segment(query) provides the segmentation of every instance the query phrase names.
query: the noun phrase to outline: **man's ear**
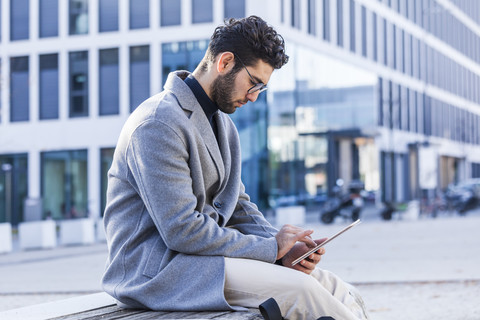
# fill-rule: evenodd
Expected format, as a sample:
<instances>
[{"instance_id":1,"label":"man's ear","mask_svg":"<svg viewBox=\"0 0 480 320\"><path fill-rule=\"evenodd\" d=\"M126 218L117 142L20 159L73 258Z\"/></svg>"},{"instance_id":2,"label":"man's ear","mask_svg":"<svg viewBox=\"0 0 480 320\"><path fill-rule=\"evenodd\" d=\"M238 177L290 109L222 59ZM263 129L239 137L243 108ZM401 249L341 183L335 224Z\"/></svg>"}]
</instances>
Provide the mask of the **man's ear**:
<instances>
[{"instance_id":1,"label":"man's ear","mask_svg":"<svg viewBox=\"0 0 480 320\"><path fill-rule=\"evenodd\" d=\"M219 73L223 73L227 72L233 68L234 64L234 54L231 52L224 52L219 55L217 62L217 72Z\"/></svg>"}]
</instances>

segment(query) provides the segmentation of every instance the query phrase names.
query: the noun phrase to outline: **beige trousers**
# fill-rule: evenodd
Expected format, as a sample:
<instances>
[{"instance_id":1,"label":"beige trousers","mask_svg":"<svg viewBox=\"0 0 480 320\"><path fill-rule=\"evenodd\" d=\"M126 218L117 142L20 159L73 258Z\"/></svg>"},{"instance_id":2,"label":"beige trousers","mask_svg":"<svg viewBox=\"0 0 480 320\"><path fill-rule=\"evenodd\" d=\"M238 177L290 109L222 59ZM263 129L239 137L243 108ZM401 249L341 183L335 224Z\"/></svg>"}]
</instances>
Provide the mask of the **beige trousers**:
<instances>
[{"instance_id":1,"label":"beige trousers","mask_svg":"<svg viewBox=\"0 0 480 320\"><path fill-rule=\"evenodd\" d=\"M224 291L226 299L230 305L256 308L267 299L272 297L276 300L285 319L317 319L323 316L330 316L337 320L362 319L368 319L362 299L354 287L343 281L331 272L317 268L309 275L299 271L285 267L254 260L229 258L225 257L225 270L226 278Z\"/></svg>"}]
</instances>

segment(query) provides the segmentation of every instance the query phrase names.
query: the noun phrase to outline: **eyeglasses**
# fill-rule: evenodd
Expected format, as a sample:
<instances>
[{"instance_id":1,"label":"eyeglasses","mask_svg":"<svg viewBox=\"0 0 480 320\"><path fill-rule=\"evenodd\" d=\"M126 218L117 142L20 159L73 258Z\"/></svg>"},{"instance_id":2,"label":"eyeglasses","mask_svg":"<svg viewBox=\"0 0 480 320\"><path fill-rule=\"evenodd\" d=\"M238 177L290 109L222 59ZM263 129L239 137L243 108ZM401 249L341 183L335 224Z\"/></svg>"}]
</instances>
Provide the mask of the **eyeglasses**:
<instances>
[{"instance_id":1,"label":"eyeglasses","mask_svg":"<svg viewBox=\"0 0 480 320\"><path fill-rule=\"evenodd\" d=\"M249 94L257 92L260 93L268 89L267 85L261 82L256 82L248 70L246 66L243 62L238 56L239 55L235 55L236 59L237 57L238 59L245 69L251 80L254 85L246 92Z\"/></svg>"}]
</instances>

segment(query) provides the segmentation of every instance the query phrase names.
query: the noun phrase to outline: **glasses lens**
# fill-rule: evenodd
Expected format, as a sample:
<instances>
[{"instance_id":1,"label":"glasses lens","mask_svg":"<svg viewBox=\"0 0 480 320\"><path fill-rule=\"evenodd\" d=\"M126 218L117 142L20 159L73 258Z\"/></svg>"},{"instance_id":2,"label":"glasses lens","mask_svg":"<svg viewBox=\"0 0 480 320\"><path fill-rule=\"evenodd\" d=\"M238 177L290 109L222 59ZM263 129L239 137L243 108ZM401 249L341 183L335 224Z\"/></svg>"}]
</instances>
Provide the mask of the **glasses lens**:
<instances>
[{"instance_id":1,"label":"glasses lens","mask_svg":"<svg viewBox=\"0 0 480 320\"><path fill-rule=\"evenodd\" d=\"M248 90L249 93L253 93L258 91L260 93L268 89L268 87L266 85L262 83L259 83L257 84Z\"/></svg>"}]
</instances>

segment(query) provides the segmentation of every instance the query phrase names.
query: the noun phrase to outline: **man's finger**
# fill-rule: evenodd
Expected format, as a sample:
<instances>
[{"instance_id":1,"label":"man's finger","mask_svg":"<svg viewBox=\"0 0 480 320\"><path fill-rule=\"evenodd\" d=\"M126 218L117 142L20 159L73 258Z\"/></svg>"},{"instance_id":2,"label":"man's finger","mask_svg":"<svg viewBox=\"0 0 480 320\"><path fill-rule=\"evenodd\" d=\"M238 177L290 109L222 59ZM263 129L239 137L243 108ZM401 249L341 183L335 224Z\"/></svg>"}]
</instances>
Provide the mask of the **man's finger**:
<instances>
[{"instance_id":1,"label":"man's finger","mask_svg":"<svg viewBox=\"0 0 480 320\"><path fill-rule=\"evenodd\" d=\"M299 241L303 242L309 246L313 246L312 247L316 246L316 245L315 241L309 236L313 233L313 230L306 230L297 234L297 241Z\"/></svg>"},{"instance_id":2,"label":"man's finger","mask_svg":"<svg viewBox=\"0 0 480 320\"><path fill-rule=\"evenodd\" d=\"M323 242L328 239L326 236L325 238L317 239L313 240L315 241L317 245L322 243Z\"/></svg>"}]
</instances>

